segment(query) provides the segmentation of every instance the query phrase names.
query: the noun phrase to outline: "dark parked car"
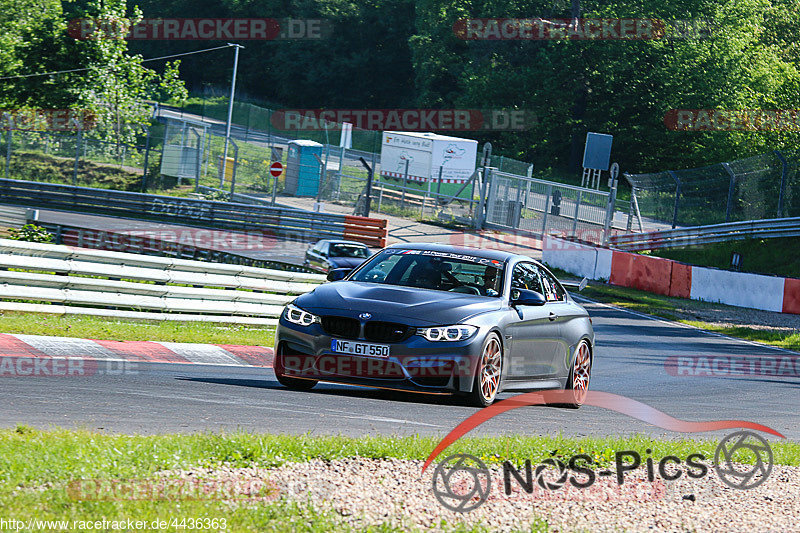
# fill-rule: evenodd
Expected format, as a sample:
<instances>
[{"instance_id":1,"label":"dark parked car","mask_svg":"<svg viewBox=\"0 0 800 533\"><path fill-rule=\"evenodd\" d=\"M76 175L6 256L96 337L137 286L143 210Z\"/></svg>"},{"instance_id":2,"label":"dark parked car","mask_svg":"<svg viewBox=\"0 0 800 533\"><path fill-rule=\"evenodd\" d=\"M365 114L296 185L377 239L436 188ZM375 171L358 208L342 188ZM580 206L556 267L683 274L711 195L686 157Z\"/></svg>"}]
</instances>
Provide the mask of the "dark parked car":
<instances>
[{"instance_id":1,"label":"dark parked car","mask_svg":"<svg viewBox=\"0 0 800 533\"><path fill-rule=\"evenodd\" d=\"M571 406L579 407L588 389L593 357L594 334L588 313L570 297L558 280L541 264L524 256L509 253L432 244L398 244L386 248L340 280L324 284L299 297L284 309L277 328L274 368L278 381L291 389L310 390L319 380L428 393L463 394L471 405L484 406L491 404L499 391L556 388L574 390ZM331 271L329 279L341 278L343 270Z\"/></svg>"},{"instance_id":2,"label":"dark parked car","mask_svg":"<svg viewBox=\"0 0 800 533\"><path fill-rule=\"evenodd\" d=\"M338 268L355 268L370 256L370 252L367 246L359 242L343 240L326 240L319 241L307 249L305 256L304 265L312 269L325 273Z\"/></svg>"}]
</instances>

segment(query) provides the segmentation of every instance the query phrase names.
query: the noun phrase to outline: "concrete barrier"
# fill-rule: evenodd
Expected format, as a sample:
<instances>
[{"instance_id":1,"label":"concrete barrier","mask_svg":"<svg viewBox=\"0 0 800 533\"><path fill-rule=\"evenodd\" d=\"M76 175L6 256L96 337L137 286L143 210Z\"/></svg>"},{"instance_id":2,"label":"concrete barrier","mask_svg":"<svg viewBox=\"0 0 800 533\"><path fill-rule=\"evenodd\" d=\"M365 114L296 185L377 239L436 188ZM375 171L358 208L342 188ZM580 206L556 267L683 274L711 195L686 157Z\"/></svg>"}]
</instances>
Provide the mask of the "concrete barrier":
<instances>
[{"instance_id":1,"label":"concrete barrier","mask_svg":"<svg viewBox=\"0 0 800 533\"><path fill-rule=\"evenodd\" d=\"M558 268L577 275L591 279L602 279L607 280L611 277L612 263L612 254L611 250L569 241L546 235L543 241L543 261L553 267Z\"/></svg>"},{"instance_id":2,"label":"concrete barrier","mask_svg":"<svg viewBox=\"0 0 800 533\"><path fill-rule=\"evenodd\" d=\"M781 312L783 305L784 278L692 266L692 275L691 299L713 302L717 302L742 307L772 311Z\"/></svg>"},{"instance_id":3,"label":"concrete barrier","mask_svg":"<svg viewBox=\"0 0 800 533\"><path fill-rule=\"evenodd\" d=\"M573 242L547 235L543 242L543 261L547 264L579 276L597 280L607 280L614 285L634 288L658 294L763 310L796 314L800 314L800 279L787 278L721 270L690 265L670 260Z\"/></svg>"}]
</instances>

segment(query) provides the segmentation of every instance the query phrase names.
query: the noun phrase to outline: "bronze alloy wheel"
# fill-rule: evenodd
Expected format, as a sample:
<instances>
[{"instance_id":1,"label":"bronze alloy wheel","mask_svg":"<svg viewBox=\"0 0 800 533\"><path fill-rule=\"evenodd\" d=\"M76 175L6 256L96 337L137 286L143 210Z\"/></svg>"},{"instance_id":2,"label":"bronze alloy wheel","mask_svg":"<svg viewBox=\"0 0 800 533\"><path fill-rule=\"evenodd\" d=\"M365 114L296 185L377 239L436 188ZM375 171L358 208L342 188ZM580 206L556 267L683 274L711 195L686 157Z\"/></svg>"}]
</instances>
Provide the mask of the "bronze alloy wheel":
<instances>
[{"instance_id":1,"label":"bronze alloy wheel","mask_svg":"<svg viewBox=\"0 0 800 533\"><path fill-rule=\"evenodd\" d=\"M591 374L592 359L589 344L586 340L581 340L576 349L566 388L573 391L574 402L567 406L577 408L582 405L588 392Z\"/></svg>"},{"instance_id":2,"label":"bronze alloy wheel","mask_svg":"<svg viewBox=\"0 0 800 533\"><path fill-rule=\"evenodd\" d=\"M483 348L481 358L478 364L473 390L470 396L470 404L480 407L491 405L494 401L499 390L502 365L502 348L497 334L491 333L485 342Z\"/></svg>"}]
</instances>

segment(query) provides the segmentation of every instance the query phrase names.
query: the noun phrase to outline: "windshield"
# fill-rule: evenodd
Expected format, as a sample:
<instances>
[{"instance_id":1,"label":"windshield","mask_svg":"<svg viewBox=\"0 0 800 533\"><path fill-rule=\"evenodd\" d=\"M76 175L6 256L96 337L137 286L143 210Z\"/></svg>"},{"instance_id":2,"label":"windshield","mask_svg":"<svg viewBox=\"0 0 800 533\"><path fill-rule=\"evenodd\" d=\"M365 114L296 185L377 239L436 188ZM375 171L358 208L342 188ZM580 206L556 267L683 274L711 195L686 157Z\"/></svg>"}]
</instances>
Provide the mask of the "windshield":
<instances>
[{"instance_id":1,"label":"windshield","mask_svg":"<svg viewBox=\"0 0 800 533\"><path fill-rule=\"evenodd\" d=\"M354 274L350 281L355 281L386 284L496 297L502 293L503 266L502 262L481 257L453 253L416 250L389 249L383 251L364 267Z\"/></svg>"},{"instance_id":2,"label":"windshield","mask_svg":"<svg viewBox=\"0 0 800 533\"><path fill-rule=\"evenodd\" d=\"M352 244L333 244L330 246L329 255L331 257L341 257L364 258L368 257L368 250L366 247Z\"/></svg>"}]
</instances>

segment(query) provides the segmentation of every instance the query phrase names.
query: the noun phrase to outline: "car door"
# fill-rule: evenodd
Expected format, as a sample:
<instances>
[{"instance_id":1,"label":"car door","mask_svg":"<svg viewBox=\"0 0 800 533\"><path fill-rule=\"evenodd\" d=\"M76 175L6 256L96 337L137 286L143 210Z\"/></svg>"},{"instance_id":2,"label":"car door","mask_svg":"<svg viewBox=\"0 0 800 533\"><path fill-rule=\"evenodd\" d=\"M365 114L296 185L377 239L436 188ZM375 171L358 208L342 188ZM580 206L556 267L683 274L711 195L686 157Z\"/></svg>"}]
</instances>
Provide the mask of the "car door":
<instances>
[{"instance_id":1,"label":"car door","mask_svg":"<svg viewBox=\"0 0 800 533\"><path fill-rule=\"evenodd\" d=\"M317 244L312 251L309 261L312 268L323 271L327 271L328 267L327 260L327 255L329 244L330 243L325 242Z\"/></svg>"},{"instance_id":2,"label":"car door","mask_svg":"<svg viewBox=\"0 0 800 533\"><path fill-rule=\"evenodd\" d=\"M586 327L579 322L585 320L585 311L568 297L565 290L553 275L545 267L539 267L547 301L545 305L557 318L553 321L559 325L559 340L554 359L553 365L558 375L567 375L570 363L571 347L577 344Z\"/></svg>"},{"instance_id":3,"label":"car door","mask_svg":"<svg viewBox=\"0 0 800 533\"><path fill-rule=\"evenodd\" d=\"M511 334L511 345L507 377L513 379L527 379L551 376L557 373L554 364L559 352L560 333L555 310L549 303L539 306L518 305L511 309L515 314L506 329L506 335ZM511 274L511 287L531 290L545 294L540 272L536 264L531 262L519 262L514 267Z\"/></svg>"}]
</instances>

